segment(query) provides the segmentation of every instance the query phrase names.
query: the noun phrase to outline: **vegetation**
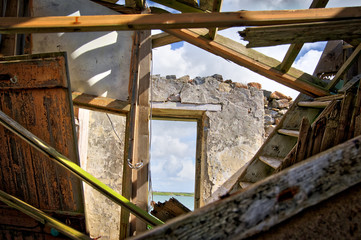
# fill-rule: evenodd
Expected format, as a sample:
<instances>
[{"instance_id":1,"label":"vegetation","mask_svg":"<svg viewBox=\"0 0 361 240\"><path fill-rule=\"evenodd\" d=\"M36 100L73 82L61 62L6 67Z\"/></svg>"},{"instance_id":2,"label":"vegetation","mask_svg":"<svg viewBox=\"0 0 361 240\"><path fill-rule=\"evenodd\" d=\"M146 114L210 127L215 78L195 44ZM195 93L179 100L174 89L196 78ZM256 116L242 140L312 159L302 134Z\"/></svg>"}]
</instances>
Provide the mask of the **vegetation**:
<instances>
[{"instance_id":1,"label":"vegetation","mask_svg":"<svg viewBox=\"0 0 361 240\"><path fill-rule=\"evenodd\" d=\"M154 191L153 194L156 195L161 195L165 196L163 195L178 196L188 196L193 197L194 195L194 193L190 193L178 192L162 192Z\"/></svg>"}]
</instances>

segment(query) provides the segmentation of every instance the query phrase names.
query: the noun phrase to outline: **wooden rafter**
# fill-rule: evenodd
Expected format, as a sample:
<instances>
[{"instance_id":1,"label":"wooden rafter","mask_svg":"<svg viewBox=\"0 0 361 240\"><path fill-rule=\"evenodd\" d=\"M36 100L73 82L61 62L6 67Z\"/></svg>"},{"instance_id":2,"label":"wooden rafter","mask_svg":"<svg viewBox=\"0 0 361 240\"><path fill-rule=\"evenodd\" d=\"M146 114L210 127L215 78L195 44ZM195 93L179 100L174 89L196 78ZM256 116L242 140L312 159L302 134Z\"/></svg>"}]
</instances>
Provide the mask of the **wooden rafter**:
<instances>
[{"instance_id":1,"label":"wooden rafter","mask_svg":"<svg viewBox=\"0 0 361 240\"><path fill-rule=\"evenodd\" d=\"M283 44L296 43L312 42L332 40L355 39L361 38L361 33L360 29L361 21L361 18L333 21L327 21L310 23L294 24L258 27L248 28L243 31L239 32L241 36L244 40L249 41L248 47L254 47L271 46Z\"/></svg>"},{"instance_id":2,"label":"wooden rafter","mask_svg":"<svg viewBox=\"0 0 361 240\"><path fill-rule=\"evenodd\" d=\"M303 46L303 43L298 43L296 44L291 44L281 64L280 69L281 71L286 72L288 71L293 63L297 57ZM328 1L329 0L314 0L311 4L310 8L323 8L327 5Z\"/></svg>"},{"instance_id":3,"label":"wooden rafter","mask_svg":"<svg viewBox=\"0 0 361 240\"><path fill-rule=\"evenodd\" d=\"M214 0L213 3L212 13L213 12L220 12L222 5L223 0ZM214 39L217 33L218 29L216 28L213 28L209 29L209 37L212 39Z\"/></svg>"},{"instance_id":4,"label":"wooden rafter","mask_svg":"<svg viewBox=\"0 0 361 240\"><path fill-rule=\"evenodd\" d=\"M222 13L209 13L205 14L201 13L165 14L141 14L94 16L73 16L47 17L15 18L11 17L5 18L0 18L0 34L19 33L74 32L91 31L135 30L162 29L213 27L252 26L259 26L288 24L311 23L313 22L342 20L361 18L361 7L351 7L349 8L337 8L296 10L258 11L246 11Z\"/></svg>"},{"instance_id":5,"label":"wooden rafter","mask_svg":"<svg viewBox=\"0 0 361 240\"><path fill-rule=\"evenodd\" d=\"M152 0L155 2L161 4L165 6L179 11L184 13L188 12L188 13L192 12L199 13L204 13L205 11L201 9L196 6L189 5L176 0Z\"/></svg>"},{"instance_id":6,"label":"wooden rafter","mask_svg":"<svg viewBox=\"0 0 361 240\"><path fill-rule=\"evenodd\" d=\"M122 5L115 4L110 2L106 2L101 0L91 0L91 1L104 6L117 12L124 14L134 14L142 12L138 9Z\"/></svg>"},{"instance_id":7,"label":"wooden rafter","mask_svg":"<svg viewBox=\"0 0 361 240\"><path fill-rule=\"evenodd\" d=\"M292 67L288 73L283 73L278 69L280 62L272 58L262 54L252 49L248 49L244 45L222 36L218 35L216 37L213 41L202 36L206 33L201 30L192 30L182 29L178 30L174 29L169 29L165 31L175 36L201 48L214 54L232 61L237 64L245 67L253 71L273 80L304 93L315 96L320 96L329 95L329 92L322 87L323 83L318 79L308 74L293 68Z\"/></svg>"},{"instance_id":8,"label":"wooden rafter","mask_svg":"<svg viewBox=\"0 0 361 240\"><path fill-rule=\"evenodd\" d=\"M213 6L213 0L199 0L201 9L211 11Z\"/></svg>"}]
</instances>

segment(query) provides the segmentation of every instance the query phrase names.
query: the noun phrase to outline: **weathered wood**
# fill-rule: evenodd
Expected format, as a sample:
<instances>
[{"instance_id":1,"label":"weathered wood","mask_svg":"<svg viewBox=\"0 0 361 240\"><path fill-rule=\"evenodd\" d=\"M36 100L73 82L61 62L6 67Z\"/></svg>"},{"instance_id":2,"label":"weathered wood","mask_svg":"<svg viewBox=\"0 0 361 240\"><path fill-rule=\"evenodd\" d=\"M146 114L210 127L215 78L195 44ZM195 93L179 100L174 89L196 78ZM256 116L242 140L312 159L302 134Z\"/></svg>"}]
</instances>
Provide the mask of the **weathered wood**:
<instances>
[{"instance_id":1,"label":"weathered wood","mask_svg":"<svg viewBox=\"0 0 361 240\"><path fill-rule=\"evenodd\" d=\"M159 47L173 43L177 42L182 41L182 40L170 34L163 32L164 33L155 34L157 35L152 35L152 48L156 48Z\"/></svg>"},{"instance_id":2,"label":"weathered wood","mask_svg":"<svg viewBox=\"0 0 361 240\"><path fill-rule=\"evenodd\" d=\"M11 56L16 54L16 49L17 35L15 34L9 34L7 35L1 35L0 48L0 56ZM1 10L0 15L2 17L18 17L18 9L19 1L17 0L8 0L10 1L6 1L6 5L4 2L0 10Z\"/></svg>"},{"instance_id":3,"label":"weathered wood","mask_svg":"<svg viewBox=\"0 0 361 240\"><path fill-rule=\"evenodd\" d=\"M296 159L296 151L297 145L295 145L292 149L286 156L283 160L280 166L277 169L276 168L274 173L280 172L281 171L291 166L295 163Z\"/></svg>"},{"instance_id":4,"label":"weathered wood","mask_svg":"<svg viewBox=\"0 0 361 240\"><path fill-rule=\"evenodd\" d=\"M299 162L303 160L307 157L307 148L308 140L311 135L311 125L309 120L303 117L300 129L300 135L298 139L298 141L296 145L295 162L294 162L290 164L292 165Z\"/></svg>"},{"instance_id":5,"label":"weathered wood","mask_svg":"<svg viewBox=\"0 0 361 240\"><path fill-rule=\"evenodd\" d=\"M133 177L137 173L136 184L136 197L135 201L136 205L147 211L148 209L148 193L149 185L148 181L149 165L149 129L150 107L150 81L151 43L151 31L141 31L141 38L139 53L139 79L138 102L139 106L138 111L139 117L138 115L137 144L137 152L134 164L143 163L143 167L139 170L133 172ZM147 230L147 225L138 219L136 229L137 234Z\"/></svg>"},{"instance_id":6,"label":"weathered wood","mask_svg":"<svg viewBox=\"0 0 361 240\"><path fill-rule=\"evenodd\" d=\"M72 95L73 102L74 106L76 106L87 109L92 110L116 114L120 114L124 115L128 113L130 109L130 106L128 102L120 100L104 97L100 97L83 93L77 92L73 92Z\"/></svg>"},{"instance_id":7,"label":"weathered wood","mask_svg":"<svg viewBox=\"0 0 361 240\"><path fill-rule=\"evenodd\" d=\"M327 89L331 89L334 88L342 76L351 66L357 59L357 58L361 52L361 44L359 44L355 49L351 55L345 62L342 66L338 71L330 83L328 84Z\"/></svg>"},{"instance_id":8,"label":"weathered wood","mask_svg":"<svg viewBox=\"0 0 361 240\"><path fill-rule=\"evenodd\" d=\"M296 137L296 139L299 135L299 131L295 130L283 129L279 129L278 132L279 134L288 135L286 136Z\"/></svg>"},{"instance_id":9,"label":"weathered wood","mask_svg":"<svg viewBox=\"0 0 361 240\"><path fill-rule=\"evenodd\" d=\"M320 202L360 182L361 178L361 137L357 137L342 144L310 158L303 162L270 177L266 180L255 184L246 191L240 192L222 200L210 204L187 215L135 238L136 239L159 239L165 237L179 239L199 239L204 238L223 239L232 238L243 239L267 229L283 221L307 208Z\"/></svg>"},{"instance_id":10,"label":"weathered wood","mask_svg":"<svg viewBox=\"0 0 361 240\"><path fill-rule=\"evenodd\" d=\"M161 4L165 6L179 11L185 13L197 12L198 13L204 13L204 10L201 9L195 6L193 6L189 4L182 3L181 1L173 0L154 0L154 2Z\"/></svg>"},{"instance_id":11,"label":"weathered wood","mask_svg":"<svg viewBox=\"0 0 361 240\"><path fill-rule=\"evenodd\" d=\"M347 140L348 136L348 133L350 125L350 120L352 116L352 112L354 105L355 98L355 94L354 91L350 91L345 94L344 100L343 98L342 103L340 114L340 117L336 136L336 140L335 144L338 144L343 142Z\"/></svg>"},{"instance_id":12,"label":"weathered wood","mask_svg":"<svg viewBox=\"0 0 361 240\"><path fill-rule=\"evenodd\" d=\"M293 63L297 57L303 46L303 43L298 43L296 44L291 44L280 66L280 70L284 72L287 72L290 68ZM310 8L323 8L327 5L328 1L329 0L313 0L313 1L311 4Z\"/></svg>"},{"instance_id":13,"label":"weathered wood","mask_svg":"<svg viewBox=\"0 0 361 240\"><path fill-rule=\"evenodd\" d=\"M239 182L240 187L243 189L247 188L253 184L254 183L248 182Z\"/></svg>"},{"instance_id":14,"label":"weathered wood","mask_svg":"<svg viewBox=\"0 0 361 240\"><path fill-rule=\"evenodd\" d=\"M321 145L325 129L326 120L327 119L323 116L314 123L312 129L311 135L311 139L308 142L309 145L307 149L307 154L309 154L305 156L309 157L315 155L320 152Z\"/></svg>"},{"instance_id":15,"label":"weathered wood","mask_svg":"<svg viewBox=\"0 0 361 240\"><path fill-rule=\"evenodd\" d=\"M220 12L221 10L222 5L223 1L224 0L213 0L213 3L212 12ZM209 29L209 35L210 39L214 39L217 33L218 29L219 28L213 28Z\"/></svg>"},{"instance_id":16,"label":"weathered wood","mask_svg":"<svg viewBox=\"0 0 361 240\"><path fill-rule=\"evenodd\" d=\"M20 56L0 58L0 75L11 75L13 80L6 78L0 82L0 110L15 119L22 125L38 135L48 144L56 149L64 155L72 159L73 163L79 163L73 118L71 99L68 91L69 81L66 69L66 59L64 53L37 55L35 59L28 56ZM47 160L47 159L5 128L0 127L0 150L2 174L0 174L0 189L25 201L34 206L43 210L57 210L83 212L83 201L80 181L63 169Z\"/></svg>"},{"instance_id":17,"label":"weathered wood","mask_svg":"<svg viewBox=\"0 0 361 240\"><path fill-rule=\"evenodd\" d=\"M282 163L282 159L281 158L277 158L264 156L260 156L259 159L263 162L275 169L277 169L280 165Z\"/></svg>"},{"instance_id":18,"label":"weathered wood","mask_svg":"<svg viewBox=\"0 0 361 240\"><path fill-rule=\"evenodd\" d=\"M335 75L344 62L343 55L343 41L341 40L334 40L332 41L328 41L323 51L319 61L314 72L314 75L322 79L328 80Z\"/></svg>"},{"instance_id":19,"label":"weathered wood","mask_svg":"<svg viewBox=\"0 0 361 240\"><path fill-rule=\"evenodd\" d=\"M298 103L298 106L303 107L319 108L323 108L327 107L330 103L332 101L302 101Z\"/></svg>"},{"instance_id":20,"label":"weathered wood","mask_svg":"<svg viewBox=\"0 0 361 240\"><path fill-rule=\"evenodd\" d=\"M342 101L335 101L335 100L329 105L333 106L332 111L326 114L325 116L327 119L325 130L320 149L320 151L323 151L335 146L337 129L340 116L341 102Z\"/></svg>"},{"instance_id":21,"label":"weathered wood","mask_svg":"<svg viewBox=\"0 0 361 240\"><path fill-rule=\"evenodd\" d=\"M353 113L352 112L351 122L349 130L349 134L348 138L351 138L359 135L357 131L359 131L356 129L360 129L360 126L358 126L357 119L360 115L361 117L361 84L359 84L358 90L357 90Z\"/></svg>"},{"instance_id":22,"label":"weathered wood","mask_svg":"<svg viewBox=\"0 0 361 240\"><path fill-rule=\"evenodd\" d=\"M14 208L18 210L35 219L43 224L56 229L63 234L74 240L91 240L91 238L85 234L76 230L65 224L59 221L48 215L42 211L24 202L19 199L4 192L0 190L0 200L5 203L9 206Z\"/></svg>"},{"instance_id":23,"label":"weathered wood","mask_svg":"<svg viewBox=\"0 0 361 240\"><path fill-rule=\"evenodd\" d=\"M288 73L284 73L276 69L280 63L280 62L272 58L266 56L252 49L248 49L244 46L237 42L219 35L217 35L214 41L212 41L202 36L204 31L181 29L179 30L173 29L164 30L184 40L205 50L232 61L237 64L245 67L255 72L301 92L315 96L324 96L330 94L322 88L323 84L318 79L311 76L298 70L291 68Z\"/></svg>"},{"instance_id":24,"label":"weathered wood","mask_svg":"<svg viewBox=\"0 0 361 240\"><path fill-rule=\"evenodd\" d=\"M351 19L349 20L329 21L295 24L281 25L247 28L239 33L243 40L249 41L248 47L258 47L271 46L283 44L298 43L312 42L332 40L353 39L361 38L361 33L358 27L361 23L361 19Z\"/></svg>"},{"instance_id":25,"label":"weathered wood","mask_svg":"<svg viewBox=\"0 0 361 240\"><path fill-rule=\"evenodd\" d=\"M350 19L361 17L361 7L351 7L347 8L308 9L304 10L285 10L263 11L247 11L220 13L215 12L206 14L200 13L166 14L139 14L96 16L59 16L28 18L25 17L19 18L10 17L6 18L0 18L0 34L19 33L36 33L59 32L75 32L92 31L137 30L164 29L187 28L231 27L236 26L257 26L287 24L308 23L323 21L333 21L341 19L347 22Z\"/></svg>"},{"instance_id":26,"label":"weathered wood","mask_svg":"<svg viewBox=\"0 0 361 240\"><path fill-rule=\"evenodd\" d=\"M199 0L200 6L201 9L211 11L213 6L213 0Z\"/></svg>"},{"instance_id":27,"label":"weathered wood","mask_svg":"<svg viewBox=\"0 0 361 240\"><path fill-rule=\"evenodd\" d=\"M173 197L163 203L159 202L154 204L154 208L151 212L152 215L165 222L171 219L182 215L191 212L191 210L190 210L176 199Z\"/></svg>"},{"instance_id":28,"label":"weathered wood","mask_svg":"<svg viewBox=\"0 0 361 240\"><path fill-rule=\"evenodd\" d=\"M329 101L342 99L344 98L344 94L334 94L336 95L331 95L327 96L314 98L314 101Z\"/></svg>"}]
</instances>

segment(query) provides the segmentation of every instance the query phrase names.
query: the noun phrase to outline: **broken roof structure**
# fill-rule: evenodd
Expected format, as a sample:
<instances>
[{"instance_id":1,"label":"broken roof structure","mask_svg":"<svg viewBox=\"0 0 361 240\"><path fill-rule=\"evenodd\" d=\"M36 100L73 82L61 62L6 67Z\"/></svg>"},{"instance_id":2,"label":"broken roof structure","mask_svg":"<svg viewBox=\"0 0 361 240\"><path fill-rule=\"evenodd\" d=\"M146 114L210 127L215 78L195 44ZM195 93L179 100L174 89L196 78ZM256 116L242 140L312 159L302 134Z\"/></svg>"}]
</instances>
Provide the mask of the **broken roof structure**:
<instances>
[{"instance_id":1,"label":"broken roof structure","mask_svg":"<svg viewBox=\"0 0 361 240\"><path fill-rule=\"evenodd\" d=\"M292 235L314 237L320 234L359 239L361 234L359 224L360 207L361 137L361 97L359 55L361 49L360 38L361 7L325 8L328 0L313 0L310 9L292 10L221 12L222 0L154 0L161 5L182 12L178 14L168 13L165 8L147 7L146 0L126 0L124 7L111 0L72 0L65 3L53 0L0 0L1 17L0 26L1 41L0 54L0 158L1 162L0 187L0 200L8 206L0 205L0 236L4 239L13 239L14 234L20 239L90 239L85 225L84 204L81 181L85 182L122 208L119 238L124 239L136 233L135 239L201 239L288 238ZM179 41L185 41L302 93L249 163L234 174L225 184L229 190L221 199L204 206L201 200L200 179L196 185L196 211L164 223L148 213L149 116L196 120L199 128L205 127L203 111L172 108L150 108L150 81L151 49ZM73 105L93 110L126 115L127 121L124 153L126 161L122 181L123 186L121 195L81 168L76 138ZM329 41L313 76L291 67L305 42ZM283 60L279 61L249 47L271 46L279 44L291 44ZM245 46L218 33L218 30L237 26L247 27L239 34L250 43ZM205 148L199 135L197 161L201 164ZM160 29L164 32L151 36L150 29ZM346 230L342 228L343 219L348 219Z\"/></svg>"}]
</instances>

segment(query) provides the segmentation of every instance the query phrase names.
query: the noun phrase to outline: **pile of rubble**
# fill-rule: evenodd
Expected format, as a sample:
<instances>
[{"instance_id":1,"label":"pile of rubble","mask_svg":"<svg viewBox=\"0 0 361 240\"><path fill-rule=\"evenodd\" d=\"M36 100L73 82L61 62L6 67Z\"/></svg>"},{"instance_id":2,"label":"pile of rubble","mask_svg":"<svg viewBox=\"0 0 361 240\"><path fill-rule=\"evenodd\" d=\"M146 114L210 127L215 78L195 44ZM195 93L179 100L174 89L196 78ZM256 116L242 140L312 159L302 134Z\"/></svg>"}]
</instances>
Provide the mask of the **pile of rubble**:
<instances>
[{"instance_id":1,"label":"pile of rubble","mask_svg":"<svg viewBox=\"0 0 361 240\"><path fill-rule=\"evenodd\" d=\"M264 96L264 104L265 112L264 117L265 137L268 137L270 133L274 130L277 124L279 123L283 116L287 111L292 104L293 103L292 98L281 93L276 91L275 92L271 92L266 90L263 90Z\"/></svg>"}]
</instances>

